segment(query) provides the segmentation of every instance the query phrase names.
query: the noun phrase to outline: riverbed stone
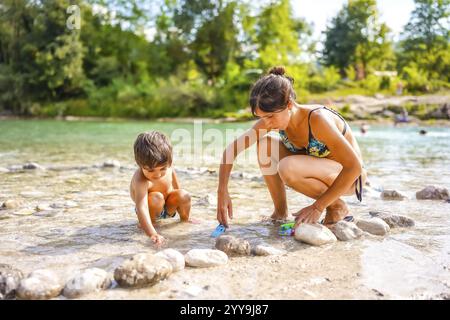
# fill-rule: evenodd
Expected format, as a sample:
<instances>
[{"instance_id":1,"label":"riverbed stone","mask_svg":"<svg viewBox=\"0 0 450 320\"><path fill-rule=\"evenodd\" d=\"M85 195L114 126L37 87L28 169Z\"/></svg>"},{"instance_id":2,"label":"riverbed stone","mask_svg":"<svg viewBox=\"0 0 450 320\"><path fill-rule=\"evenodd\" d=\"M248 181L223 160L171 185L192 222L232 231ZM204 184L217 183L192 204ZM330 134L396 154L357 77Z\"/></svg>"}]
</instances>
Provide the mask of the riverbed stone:
<instances>
[{"instance_id":1,"label":"riverbed stone","mask_svg":"<svg viewBox=\"0 0 450 320\"><path fill-rule=\"evenodd\" d=\"M5 201L4 201L1 207L3 209L15 209L19 208L22 204L22 202L18 200L13 199L9 199Z\"/></svg>"},{"instance_id":2,"label":"riverbed stone","mask_svg":"<svg viewBox=\"0 0 450 320\"><path fill-rule=\"evenodd\" d=\"M376 217L381 219L386 222L389 226L390 228L401 227L413 227L415 224L414 220L410 218L405 216L392 214L385 212L374 211L370 211L369 213L372 217Z\"/></svg>"},{"instance_id":3,"label":"riverbed stone","mask_svg":"<svg viewBox=\"0 0 450 320\"><path fill-rule=\"evenodd\" d=\"M9 169L2 167L0 167L0 173L8 173L11 171Z\"/></svg>"},{"instance_id":4,"label":"riverbed stone","mask_svg":"<svg viewBox=\"0 0 450 320\"><path fill-rule=\"evenodd\" d=\"M23 273L19 270L9 265L5 264L0 264L0 300L5 299L11 299L15 297L17 288L18 288L21 281L23 277Z\"/></svg>"},{"instance_id":5,"label":"riverbed stone","mask_svg":"<svg viewBox=\"0 0 450 320\"><path fill-rule=\"evenodd\" d=\"M154 285L161 280L168 278L172 272L172 265L167 260L152 254L148 254L142 253L143 254L138 254L123 262L114 272L114 278L121 287L134 287L136 288L150 286Z\"/></svg>"},{"instance_id":6,"label":"riverbed stone","mask_svg":"<svg viewBox=\"0 0 450 320\"><path fill-rule=\"evenodd\" d=\"M287 252L284 250L278 249L271 246L263 245L256 245L253 249L252 247L252 252L254 255L261 256L281 255L285 254Z\"/></svg>"},{"instance_id":7,"label":"riverbed stone","mask_svg":"<svg viewBox=\"0 0 450 320\"><path fill-rule=\"evenodd\" d=\"M108 159L110 160L106 160L103 164L103 167L106 168L120 168L121 166L120 162L118 160Z\"/></svg>"},{"instance_id":8,"label":"riverbed stone","mask_svg":"<svg viewBox=\"0 0 450 320\"><path fill-rule=\"evenodd\" d=\"M428 186L423 189L417 192L416 193L416 198L420 200L447 200L450 198L449 191L445 188L440 188L433 186Z\"/></svg>"},{"instance_id":9,"label":"riverbed stone","mask_svg":"<svg viewBox=\"0 0 450 320\"><path fill-rule=\"evenodd\" d=\"M362 230L369 233L374 235L383 236L387 234L390 230L390 228L388 224L381 219L377 217L373 217L375 218L365 219L357 219L356 221L356 225Z\"/></svg>"},{"instance_id":10,"label":"riverbed stone","mask_svg":"<svg viewBox=\"0 0 450 320\"><path fill-rule=\"evenodd\" d=\"M216 243L215 245L216 249L220 250L224 252L229 256L243 256L250 255L251 251L251 247L248 241L229 235L221 235L216 239Z\"/></svg>"},{"instance_id":11,"label":"riverbed stone","mask_svg":"<svg viewBox=\"0 0 450 320\"><path fill-rule=\"evenodd\" d=\"M34 162L30 162L28 163L27 163L23 165L23 169L28 170L44 170L46 169L42 166Z\"/></svg>"},{"instance_id":12,"label":"riverbed stone","mask_svg":"<svg viewBox=\"0 0 450 320\"><path fill-rule=\"evenodd\" d=\"M320 224L315 224L301 223L295 230L294 237L296 240L304 242L308 244L316 246L320 246L326 244L336 242L337 240L336 236L326 227Z\"/></svg>"},{"instance_id":13,"label":"riverbed stone","mask_svg":"<svg viewBox=\"0 0 450 320\"><path fill-rule=\"evenodd\" d=\"M174 249L168 248L157 253L154 255L160 257L168 261L172 266L173 272L176 272L181 270L185 268L185 259L183 254L178 251Z\"/></svg>"},{"instance_id":14,"label":"riverbed stone","mask_svg":"<svg viewBox=\"0 0 450 320\"><path fill-rule=\"evenodd\" d=\"M42 204L38 204L35 208L35 209L37 212L53 210L53 208L48 204L44 203Z\"/></svg>"},{"instance_id":15,"label":"riverbed stone","mask_svg":"<svg viewBox=\"0 0 450 320\"><path fill-rule=\"evenodd\" d=\"M22 191L24 192L20 192L20 194L22 197L31 198L37 198L41 197L45 195L45 193L40 191Z\"/></svg>"},{"instance_id":16,"label":"riverbed stone","mask_svg":"<svg viewBox=\"0 0 450 320\"><path fill-rule=\"evenodd\" d=\"M185 260L187 265L191 267L211 267L223 265L227 264L228 260L228 256L223 251L211 249L192 249L185 254Z\"/></svg>"},{"instance_id":17,"label":"riverbed stone","mask_svg":"<svg viewBox=\"0 0 450 320\"><path fill-rule=\"evenodd\" d=\"M102 290L108 289L112 284L112 275L104 270L97 268L91 268L85 270L79 271L72 277L68 281L65 286L63 290L63 295L68 298L76 298L89 293L98 292Z\"/></svg>"},{"instance_id":18,"label":"riverbed stone","mask_svg":"<svg viewBox=\"0 0 450 320\"><path fill-rule=\"evenodd\" d=\"M41 300L50 299L58 296L63 288L63 285L58 275L51 270L45 269L41 269L32 272L27 278L21 280L20 284L17 291L17 295L20 299L31 300Z\"/></svg>"},{"instance_id":19,"label":"riverbed stone","mask_svg":"<svg viewBox=\"0 0 450 320\"><path fill-rule=\"evenodd\" d=\"M395 190L383 190L381 193L381 199L386 200L403 200L407 198L407 196L400 192Z\"/></svg>"},{"instance_id":20,"label":"riverbed stone","mask_svg":"<svg viewBox=\"0 0 450 320\"><path fill-rule=\"evenodd\" d=\"M363 231L359 228L358 229L357 225L352 222L349 222L342 220L329 227L330 231L331 230L338 240L343 241L347 241L359 238L363 235Z\"/></svg>"}]
</instances>

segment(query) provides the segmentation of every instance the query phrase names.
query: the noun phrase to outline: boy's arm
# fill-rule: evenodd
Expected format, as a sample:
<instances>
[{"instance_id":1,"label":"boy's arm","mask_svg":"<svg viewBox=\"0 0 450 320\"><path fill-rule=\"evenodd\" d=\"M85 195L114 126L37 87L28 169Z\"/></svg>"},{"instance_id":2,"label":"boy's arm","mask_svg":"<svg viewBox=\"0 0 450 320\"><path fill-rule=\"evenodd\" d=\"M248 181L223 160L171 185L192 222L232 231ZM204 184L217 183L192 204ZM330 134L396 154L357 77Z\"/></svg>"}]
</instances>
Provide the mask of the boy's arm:
<instances>
[{"instance_id":1,"label":"boy's arm","mask_svg":"<svg viewBox=\"0 0 450 320\"><path fill-rule=\"evenodd\" d=\"M178 179L174 168L172 170L172 184L174 189L180 189L180 187Z\"/></svg>"},{"instance_id":2,"label":"boy's arm","mask_svg":"<svg viewBox=\"0 0 450 320\"><path fill-rule=\"evenodd\" d=\"M148 195L147 191L148 191L146 183L138 183L136 190L135 200L137 215L140 224L145 233L150 237L157 235L157 233L151 221L148 204Z\"/></svg>"}]
</instances>

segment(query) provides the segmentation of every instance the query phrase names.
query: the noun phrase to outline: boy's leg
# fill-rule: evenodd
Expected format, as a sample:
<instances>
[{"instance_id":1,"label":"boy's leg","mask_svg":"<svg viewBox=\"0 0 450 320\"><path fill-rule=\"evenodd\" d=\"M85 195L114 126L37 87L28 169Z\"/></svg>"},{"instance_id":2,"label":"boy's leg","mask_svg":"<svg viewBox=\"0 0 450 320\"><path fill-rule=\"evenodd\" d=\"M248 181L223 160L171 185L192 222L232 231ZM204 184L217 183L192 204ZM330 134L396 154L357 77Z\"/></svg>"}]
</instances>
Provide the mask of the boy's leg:
<instances>
[{"instance_id":1,"label":"boy's leg","mask_svg":"<svg viewBox=\"0 0 450 320\"><path fill-rule=\"evenodd\" d=\"M163 211L165 202L163 194L159 192L150 192L148 195L148 204L150 216L153 225L154 223L155 225L157 219L162 211Z\"/></svg>"},{"instance_id":2,"label":"boy's leg","mask_svg":"<svg viewBox=\"0 0 450 320\"><path fill-rule=\"evenodd\" d=\"M176 189L170 192L166 200L166 207L169 214L171 215L177 211L179 213L181 221L185 222L189 221L189 218L191 206L191 198L188 192L182 189Z\"/></svg>"}]
</instances>

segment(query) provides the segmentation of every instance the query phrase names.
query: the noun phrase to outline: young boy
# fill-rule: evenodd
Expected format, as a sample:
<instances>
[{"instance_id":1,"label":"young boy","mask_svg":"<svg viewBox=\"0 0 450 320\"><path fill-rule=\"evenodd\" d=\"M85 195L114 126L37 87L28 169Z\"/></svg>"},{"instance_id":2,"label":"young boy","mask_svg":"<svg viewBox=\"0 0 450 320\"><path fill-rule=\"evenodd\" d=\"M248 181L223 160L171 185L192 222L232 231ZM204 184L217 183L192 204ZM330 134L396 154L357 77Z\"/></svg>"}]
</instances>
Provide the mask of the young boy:
<instances>
[{"instance_id":1,"label":"young boy","mask_svg":"<svg viewBox=\"0 0 450 320\"><path fill-rule=\"evenodd\" d=\"M175 171L172 166L172 147L167 137L163 134L156 131L140 133L134 144L134 150L135 160L139 167L134 174L130 186L130 195L135 204L135 210L139 221L139 225L155 244L159 245L165 240L162 236L158 234L154 227L157 218L174 217L177 211L182 222L188 222L191 205L190 195L184 190L180 188Z\"/></svg>"}]
</instances>

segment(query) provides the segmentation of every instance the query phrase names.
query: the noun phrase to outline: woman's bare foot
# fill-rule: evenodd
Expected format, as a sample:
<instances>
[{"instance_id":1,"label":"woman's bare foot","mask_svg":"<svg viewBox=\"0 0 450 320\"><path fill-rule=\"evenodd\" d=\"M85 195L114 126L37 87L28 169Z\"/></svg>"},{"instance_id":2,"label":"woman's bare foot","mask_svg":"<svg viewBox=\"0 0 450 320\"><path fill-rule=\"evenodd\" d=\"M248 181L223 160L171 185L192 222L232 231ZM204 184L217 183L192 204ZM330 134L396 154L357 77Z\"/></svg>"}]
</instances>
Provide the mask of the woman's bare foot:
<instances>
[{"instance_id":1,"label":"woman's bare foot","mask_svg":"<svg viewBox=\"0 0 450 320\"><path fill-rule=\"evenodd\" d=\"M287 211L285 212L276 211L274 210L273 214L270 216L261 216L261 221L264 222L274 223L275 224L280 223L284 223L287 221L288 215Z\"/></svg>"},{"instance_id":2,"label":"woman's bare foot","mask_svg":"<svg viewBox=\"0 0 450 320\"><path fill-rule=\"evenodd\" d=\"M348 207L345 202L341 199L336 200L336 201L326 208L326 215L323 224L326 225L332 225L343 219L348 215L349 211Z\"/></svg>"}]
</instances>

